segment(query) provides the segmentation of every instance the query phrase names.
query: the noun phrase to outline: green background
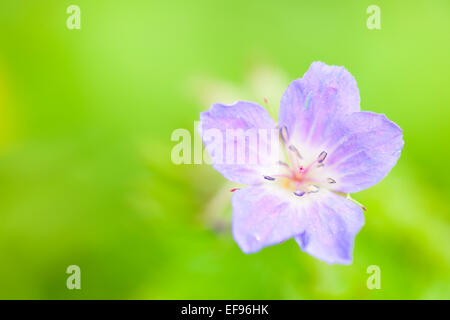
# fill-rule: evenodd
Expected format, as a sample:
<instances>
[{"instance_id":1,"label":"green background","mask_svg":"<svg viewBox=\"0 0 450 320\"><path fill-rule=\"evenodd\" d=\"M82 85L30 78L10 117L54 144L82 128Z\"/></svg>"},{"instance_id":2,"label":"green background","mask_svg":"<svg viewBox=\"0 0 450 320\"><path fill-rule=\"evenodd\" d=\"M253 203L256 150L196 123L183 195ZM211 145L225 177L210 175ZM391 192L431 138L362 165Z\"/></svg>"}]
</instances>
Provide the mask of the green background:
<instances>
[{"instance_id":1,"label":"green background","mask_svg":"<svg viewBox=\"0 0 450 320\"><path fill-rule=\"evenodd\" d=\"M122 0L24 1L1 1L0 12L0 298L53 299L182 299L186 298L263 299L450 299L449 139L450 99L450 4L448 0L422 1L139 1ZM230 209L227 181L208 165L175 165L171 163L172 131L184 127L191 132L200 112L209 108L210 101L229 102L239 99L261 102L266 95L274 109L289 81L301 77L313 61L345 66L355 77L360 90L362 109L384 113L403 128L405 146L398 164L380 184L352 196L367 207L365 226L357 237L352 266L330 266L300 251L294 240L245 256L233 241L229 230ZM73 264L81 266L81 290L66 289L66 268ZM67 7L72 3L81 7L81 30L66 29ZM381 7L381 30L368 30L366 8L373 3ZM368 290L366 267L377 264L381 269L381 290Z\"/></svg>"}]
</instances>

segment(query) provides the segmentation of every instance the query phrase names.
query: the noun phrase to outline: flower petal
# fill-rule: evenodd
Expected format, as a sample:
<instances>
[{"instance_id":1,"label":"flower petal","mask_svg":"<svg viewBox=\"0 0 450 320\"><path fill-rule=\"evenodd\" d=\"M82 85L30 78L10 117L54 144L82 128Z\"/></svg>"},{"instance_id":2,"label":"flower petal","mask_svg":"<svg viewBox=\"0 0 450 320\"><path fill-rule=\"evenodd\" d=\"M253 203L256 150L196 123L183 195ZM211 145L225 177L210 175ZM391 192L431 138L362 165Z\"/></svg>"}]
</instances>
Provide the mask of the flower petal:
<instances>
[{"instance_id":1,"label":"flower petal","mask_svg":"<svg viewBox=\"0 0 450 320\"><path fill-rule=\"evenodd\" d=\"M335 124L327 146L324 146L328 152L328 156L325 163L324 172L329 176L336 180L333 189L340 192L349 193L357 192L375 185L385 177L397 162L404 144L402 132L401 128L391 121L383 114L378 114L370 112L357 112L343 118L341 121Z\"/></svg>"},{"instance_id":2,"label":"flower petal","mask_svg":"<svg viewBox=\"0 0 450 320\"><path fill-rule=\"evenodd\" d=\"M327 134L329 124L341 116L360 110L360 100L359 93L356 82L352 75L343 67L333 66L329 66L321 62L314 62L302 78L292 82L284 93L281 100L279 116L279 127L287 126L290 138L301 146L320 144Z\"/></svg>"},{"instance_id":3,"label":"flower petal","mask_svg":"<svg viewBox=\"0 0 450 320\"><path fill-rule=\"evenodd\" d=\"M345 198L325 189L321 189L318 193L308 194L300 198L272 184L258 185L236 191L232 198L233 215L232 222L233 237L244 253L254 253L265 247L278 244L293 237L297 240L302 250L328 263L351 264L354 239L364 223L364 217L361 208Z\"/></svg>"},{"instance_id":4,"label":"flower petal","mask_svg":"<svg viewBox=\"0 0 450 320\"><path fill-rule=\"evenodd\" d=\"M352 263L352 255L355 237L364 224L364 216L361 208L350 201L327 190L321 190L316 200L311 202L305 210L306 214L306 227L305 231L295 237L302 250L313 256L330 264L343 264L347 265Z\"/></svg>"},{"instance_id":5,"label":"flower petal","mask_svg":"<svg viewBox=\"0 0 450 320\"><path fill-rule=\"evenodd\" d=\"M248 187L237 191L233 194L232 201L233 214L232 219L232 228L233 236L235 240L244 253L253 253L258 251L265 247L278 244L299 234L305 230L305 222L303 218L302 204L307 202L300 199L291 193L287 193L283 190L278 190L279 187L270 184L270 182L264 185Z\"/></svg>"},{"instance_id":6,"label":"flower petal","mask_svg":"<svg viewBox=\"0 0 450 320\"><path fill-rule=\"evenodd\" d=\"M255 103L239 101L232 105L214 104L208 111L200 113L200 124L198 129L206 148L211 155L213 167L230 181L243 184L256 184L264 182L263 176L277 173L281 169L276 164L278 159L279 135L275 122L264 108ZM219 135L212 139L207 138L209 132L215 132Z\"/></svg>"}]
</instances>

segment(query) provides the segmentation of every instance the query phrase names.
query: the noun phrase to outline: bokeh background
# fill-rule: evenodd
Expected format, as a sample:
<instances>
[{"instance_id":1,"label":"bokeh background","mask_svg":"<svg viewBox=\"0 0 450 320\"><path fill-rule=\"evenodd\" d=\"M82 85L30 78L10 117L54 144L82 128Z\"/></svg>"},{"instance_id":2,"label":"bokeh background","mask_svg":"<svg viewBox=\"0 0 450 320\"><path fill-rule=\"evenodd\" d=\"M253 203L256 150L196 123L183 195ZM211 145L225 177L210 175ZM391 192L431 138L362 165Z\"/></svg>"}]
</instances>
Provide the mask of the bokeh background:
<instances>
[{"instance_id":1,"label":"bokeh background","mask_svg":"<svg viewBox=\"0 0 450 320\"><path fill-rule=\"evenodd\" d=\"M377 299L450 299L449 121L450 117L450 4L447 0L420 1L199 1L63 0L0 1L0 298L7 299ZM398 164L381 184L352 196L367 206L366 225L357 237L352 266L330 266L300 251L294 240L245 256L233 241L229 230L231 185L208 165L174 165L171 161L172 131L184 127L194 134L194 122L212 101L229 102L240 99L262 102L265 96L276 111L282 93L290 81L302 76L313 60L344 66L357 78L363 109L384 113L404 129L405 146ZM73 3L81 7L81 30L66 29L66 8ZM66 289L66 267L73 264L81 266L81 290ZM381 7L381 30L368 30L366 8L373 3ZM381 290L367 290L367 266L378 265L381 269Z\"/></svg>"}]
</instances>

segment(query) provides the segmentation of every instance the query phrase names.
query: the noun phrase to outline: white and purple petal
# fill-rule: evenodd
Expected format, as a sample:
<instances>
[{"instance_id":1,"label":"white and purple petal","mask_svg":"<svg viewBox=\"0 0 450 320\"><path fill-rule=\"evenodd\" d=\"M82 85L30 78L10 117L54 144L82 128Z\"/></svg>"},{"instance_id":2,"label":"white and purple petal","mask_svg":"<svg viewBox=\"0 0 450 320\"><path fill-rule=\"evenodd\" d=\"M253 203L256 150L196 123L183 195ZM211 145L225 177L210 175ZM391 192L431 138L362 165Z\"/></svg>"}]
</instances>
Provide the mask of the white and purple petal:
<instances>
[{"instance_id":1,"label":"white and purple petal","mask_svg":"<svg viewBox=\"0 0 450 320\"><path fill-rule=\"evenodd\" d=\"M290 140L294 143L299 144L302 148L321 144L327 136L329 125L334 121L340 117L360 110L360 102L359 91L355 80L351 74L343 67L333 66L329 66L321 62L314 62L310 67L303 77L292 82L284 93L281 99L279 115L279 127L286 127L289 133Z\"/></svg>"},{"instance_id":2,"label":"white and purple petal","mask_svg":"<svg viewBox=\"0 0 450 320\"><path fill-rule=\"evenodd\" d=\"M277 165L278 157L279 137L276 123L270 116L266 109L255 103L239 101L231 105L215 104L207 111L200 114L199 132L202 137L205 147L211 155L213 167L230 181L243 184L258 184L262 182L264 175L274 174L280 169ZM208 131L212 132L216 131L220 136L220 141L206 138ZM237 161L238 150L243 150L242 161ZM232 135L227 134L231 131L239 135L244 139L239 139ZM218 157L213 153L221 153ZM217 152L219 146L220 152Z\"/></svg>"},{"instance_id":3,"label":"white and purple petal","mask_svg":"<svg viewBox=\"0 0 450 320\"><path fill-rule=\"evenodd\" d=\"M352 263L353 250L355 237L364 224L364 216L361 208L352 202L341 196L325 190L320 192L315 199L310 202L305 210L305 231L295 237L302 250L315 257L330 264L343 264L347 265Z\"/></svg>"},{"instance_id":4,"label":"white and purple petal","mask_svg":"<svg viewBox=\"0 0 450 320\"><path fill-rule=\"evenodd\" d=\"M324 168L324 174L331 177L337 181L332 187L336 191L350 193L357 192L368 188L380 182L389 172L395 165L399 157L404 144L402 132L401 128L384 116L386 115L369 112L356 112L343 118L334 124L329 142L321 147L329 151Z\"/></svg>"},{"instance_id":5,"label":"white and purple petal","mask_svg":"<svg viewBox=\"0 0 450 320\"><path fill-rule=\"evenodd\" d=\"M233 212L232 221L232 232L235 240L244 253L253 253L261 250L262 248L280 243L302 233L305 229L306 222L304 218L304 211L299 203L303 203L291 193L281 189L274 185L268 183L257 186L252 186L235 191L231 200Z\"/></svg>"},{"instance_id":6,"label":"white and purple petal","mask_svg":"<svg viewBox=\"0 0 450 320\"><path fill-rule=\"evenodd\" d=\"M254 253L265 247L277 244L294 237L304 251L328 263L351 264L354 239L364 223L364 218L361 208L348 200L329 191L325 190L299 198L284 190L279 190L275 186L267 184L258 186L253 186L236 191L232 198L233 215L232 222L233 237L244 253Z\"/></svg>"}]
</instances>

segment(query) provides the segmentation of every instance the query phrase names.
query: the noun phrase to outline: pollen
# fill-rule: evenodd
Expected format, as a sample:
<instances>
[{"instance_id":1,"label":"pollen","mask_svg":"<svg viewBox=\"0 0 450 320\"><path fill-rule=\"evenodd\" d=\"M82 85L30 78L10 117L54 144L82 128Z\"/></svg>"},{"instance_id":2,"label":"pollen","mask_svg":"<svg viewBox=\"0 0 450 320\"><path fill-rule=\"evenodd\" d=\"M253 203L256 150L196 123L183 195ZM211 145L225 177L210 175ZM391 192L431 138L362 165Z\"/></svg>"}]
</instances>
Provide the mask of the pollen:
<instances>
[{"instance_id":1,"label":"pollen","mask_svg":"<svg viewBox=\"0 0 450 320\"><path fill-rule=\"evenodd\" d=\"M291 187L291 180L287 179L283 179L282 182L282 187L286 189L290 189Z\"/></svg>"}]
</instances>

